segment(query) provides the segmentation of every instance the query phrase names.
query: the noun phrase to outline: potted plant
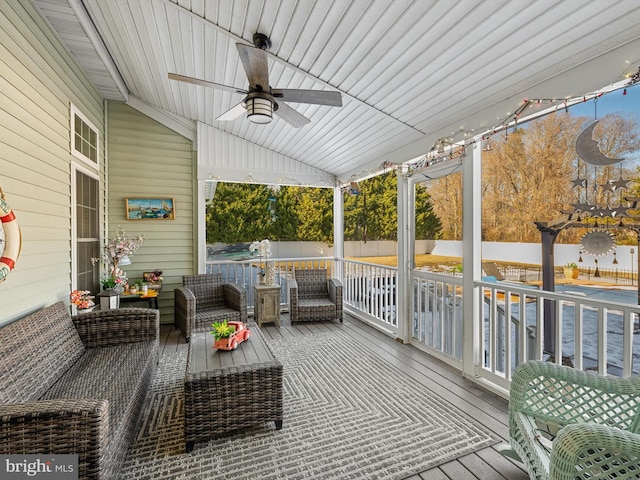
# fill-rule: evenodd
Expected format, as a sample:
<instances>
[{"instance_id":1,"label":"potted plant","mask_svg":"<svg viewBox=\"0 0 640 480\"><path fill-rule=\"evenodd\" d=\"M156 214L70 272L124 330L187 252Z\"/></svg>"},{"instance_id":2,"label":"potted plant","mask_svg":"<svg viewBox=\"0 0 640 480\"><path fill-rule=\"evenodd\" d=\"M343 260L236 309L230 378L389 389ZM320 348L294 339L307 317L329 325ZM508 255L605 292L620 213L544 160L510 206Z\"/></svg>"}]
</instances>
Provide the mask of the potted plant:
<instances>
[{"instance_id":1,"label":"potted plant","mask_svg":"<svg viewBox=\"0 0 640 480\"><path fill-rule=\"evenodd\" d=\"M120 267L122 265L130 264L129 256L133 254L143 243L145 239L144 235L132 236L128 235L120 225L116 232L116 237L111 239L103 246L102 256L90 258L93 265L102 261L104 268L103 278L101 282L104 290L113 289L120 295L124 292L127 279L125 274Z\"/></svg>"},{"instance_id":2,"label":"potted plant","mask_svg":"<svg viewBox=\"0 0 640 480\"><path fill-rule=\"evenodd\" d=\"M95 297L90 295L90 291L73 290L70 294L70 300L71 304L76 306L78 313L88 312L92 310L96 306L93 300Z\"/></svg>"},{"instance_id":3,"label":"potted plant","mask_svg":"<svg viewBox=\"0 0 640 480\"><path fill-rule=\"evenodd\" d=\"M215 341L213 347L222 350L235 350L239 344L249 339L251 333L249 328L242 321L236 321L228 322L226 319L221 322L215 322L211 324L213 329L211 332L214 336Z\"/></svg>"},{"instance_id":4,"label":"potted plant","mask_svg":"<svg viewBox=\"0 0 640 480\"><path fill-rule=\"evenodd\" d=\"M253 241L248 250L253 254L257 254L262 259L259 265L257 276L257 280L259 284L271 284L271 282L275 285L275 263L273 262L269 265L268 257L271 255L270 243L268 239L265 239L261 241ZM266 275L267 267L272 271L272 273L267 280Z\"/></svg>"},{"instance_id":5,"label":"potted plant","mask_svg":"<svg viewBox=\"0 0 640 480\"><path fill-rule=\"evenodd\" d=\"M564 267L564 277L567 279L577 279L579 274L579 270L577 264L574 262L568 262Z\"/></svg>"},{"instance_id":6,"label":"potted plant","mask_svg":"<svg viewBox=\"0 0 640 480\"><path fill-rule=\"evenodd\" d=\"M129 292L133 294L136 294L137 292L142 290L142 286L144 282L140 279L137 279L129 288Z\"/></svg>"},{"instance_id":7,"label":"potted plant","mask_svg":"<svg viewBox=\"0 0 640 480\"><path fill-rule=\"evenodd\" d=\"M211 324L213 329L211 333L215 336L214 337L215 341L213 347L215 348L219 348L226 345L228 342L228 340L235 331L235 326L229 325L226 319L221 322L215 322Z\"/></svg>"},{"instance_id":8,"label":"potted plant","mask_svg":"<svg viewBox=\"0 0 640 480\"><path fill-rule=\"evenodd\" d=\"M159 291L162 287L163 276L163 272L159 270L155 270L151 272L147 272L143 273L144 280L147 284L150 289Z\"/></svg>"}]
</instances>

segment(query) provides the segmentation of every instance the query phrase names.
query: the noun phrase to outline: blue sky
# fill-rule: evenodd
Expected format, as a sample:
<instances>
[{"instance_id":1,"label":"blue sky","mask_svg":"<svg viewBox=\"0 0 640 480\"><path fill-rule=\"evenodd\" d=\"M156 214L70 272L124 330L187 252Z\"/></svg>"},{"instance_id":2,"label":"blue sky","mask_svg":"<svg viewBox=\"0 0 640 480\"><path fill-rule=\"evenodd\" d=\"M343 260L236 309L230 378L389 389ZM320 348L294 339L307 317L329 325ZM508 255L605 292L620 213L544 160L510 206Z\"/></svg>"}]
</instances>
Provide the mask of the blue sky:
<instances>
[{"instance_id":1,"label":"blue sky","mask_svg":"<svg viewBox=\"0 0 640 480\"><path fill-rule=\"evenodd\" d=\"M599 119L609 113L634 114L640 116L640 84L637 84L632 87L627 88L627 94L623 96L623 90L617 90L604 95L597 100L597 116ZM579 116L595 117L594 100L589 100L586 102L570 107L569 111L572 115Z\"/></svg>"}]
</instances>

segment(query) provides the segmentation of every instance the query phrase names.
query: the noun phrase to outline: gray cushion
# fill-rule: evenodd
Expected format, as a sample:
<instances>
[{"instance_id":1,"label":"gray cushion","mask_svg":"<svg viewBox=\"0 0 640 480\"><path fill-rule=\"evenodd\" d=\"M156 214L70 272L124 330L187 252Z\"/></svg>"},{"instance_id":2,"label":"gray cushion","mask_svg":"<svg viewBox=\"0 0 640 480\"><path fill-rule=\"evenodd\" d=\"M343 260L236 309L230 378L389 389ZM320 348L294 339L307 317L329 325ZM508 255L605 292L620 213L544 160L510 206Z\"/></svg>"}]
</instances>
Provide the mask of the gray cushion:
<instances>
[{"instance_id":1,"label":"gray cushion","mask_svg":"<svg viewBox=\"0 0 640 480\"><path fill-rule=\"evenodd\" d=\"M118 437L118 429L122 421L128 418L136 404L136 396L145 386L140 383L146 381L149 375L142 375L147 369L152 368L157 357L153 354L154 342L135 342L115 346L87 349L83 357L67 371L51 389L44 394L42 399L62 399L69 398L106 399L109 403L109 413L111 436Z\"/></svg>"},{"instance_id":2,"label":"gray cushion","mask_svg":"<svg viewBox=\"0 0 640 480\"><path fill-rule=\"evenodd\" d=\"M0 404L18 403L39 399L77 360L84 352L85 348L73 324L68 309L63 302L58 302L0 329L0 392Z\"/></svg>"}]
</instances>

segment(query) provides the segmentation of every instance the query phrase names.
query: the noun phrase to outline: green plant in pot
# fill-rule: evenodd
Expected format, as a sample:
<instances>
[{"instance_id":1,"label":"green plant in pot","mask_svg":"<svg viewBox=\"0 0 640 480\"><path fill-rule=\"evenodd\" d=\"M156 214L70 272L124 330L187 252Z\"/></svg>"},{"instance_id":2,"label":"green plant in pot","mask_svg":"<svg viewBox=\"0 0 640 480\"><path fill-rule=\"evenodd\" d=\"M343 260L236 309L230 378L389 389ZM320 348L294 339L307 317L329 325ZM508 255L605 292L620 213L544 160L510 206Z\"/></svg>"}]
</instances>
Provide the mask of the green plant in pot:
<instances>
[{"instance_id":1,"label":"green plant in pot","mask_svg":"<svg viewBox=\"0 0 640 480\"><path fill-rule=\"evenodd\" d=\"M144 283L142 279L138 279L130 285L129 291L134 294L142 290L142 285L143 287Z\"/></svg>"},{"instance_id":2,"label":"green plant in pot","mask_svg":"<svg viewBox=\"0 0 640 480\"><path fill-rule=\"evenodd\" d=\"M216 342L220 340L225 338L229 338L235 331L235 327L233 325L229 325L226 319L221 322L215 322L211 324L213 329L211 332L214 336Z\"/></svg>"}]
</instances>

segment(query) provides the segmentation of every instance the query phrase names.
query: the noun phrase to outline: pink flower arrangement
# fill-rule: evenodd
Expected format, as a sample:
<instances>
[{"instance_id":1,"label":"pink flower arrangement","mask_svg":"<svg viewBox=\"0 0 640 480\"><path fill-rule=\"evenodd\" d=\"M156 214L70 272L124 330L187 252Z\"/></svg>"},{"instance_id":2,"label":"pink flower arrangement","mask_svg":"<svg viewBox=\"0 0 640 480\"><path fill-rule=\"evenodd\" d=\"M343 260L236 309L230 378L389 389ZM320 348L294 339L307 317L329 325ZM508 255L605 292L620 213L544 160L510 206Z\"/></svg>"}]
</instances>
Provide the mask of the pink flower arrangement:
<instances>
[{"instance_id":1,"label":"pink flower arrangement","mask_svg":"<svg viewBox=\"0 0 640 480\"><path fill-rule=\"evenodd\" d=\"M102 261L105 267L106 280L113 279L115 283L123 283L116 281L120 278L124 278L123 282L127 281L119 266L120 261L126 256L133 254L143 243L145 239L144 235L131 236L119 225L116 233L116 237L108 241L103 248L103 252L101 257L95 257L91 259L93 265Z\"/></svg>"},{"instance_id":2,"label":"pink flower arrangement","mask_svg":"<svg viewBox=\"0 0 640 480\"><path fill-rule=\"evenodd\" d=\"M163 280L163 272L159 270L156 270L152 272L148 272L144 274L145 280L149 282L153 282L155 283Z\"/></svg>"},{"instance_id":3,"label":"pink flower arrangement","mask_svg":"<svg viewBox=\"0 0 640 480\"><path fill-rule=\"evenodd\" d=\"M79 310L86 309L93 307L96 304L93 302L94 296L90 296L90 291L85 291L75 290L70 293L70 300L71 304L75 305Z\"/></svg>"}]
</instances>

